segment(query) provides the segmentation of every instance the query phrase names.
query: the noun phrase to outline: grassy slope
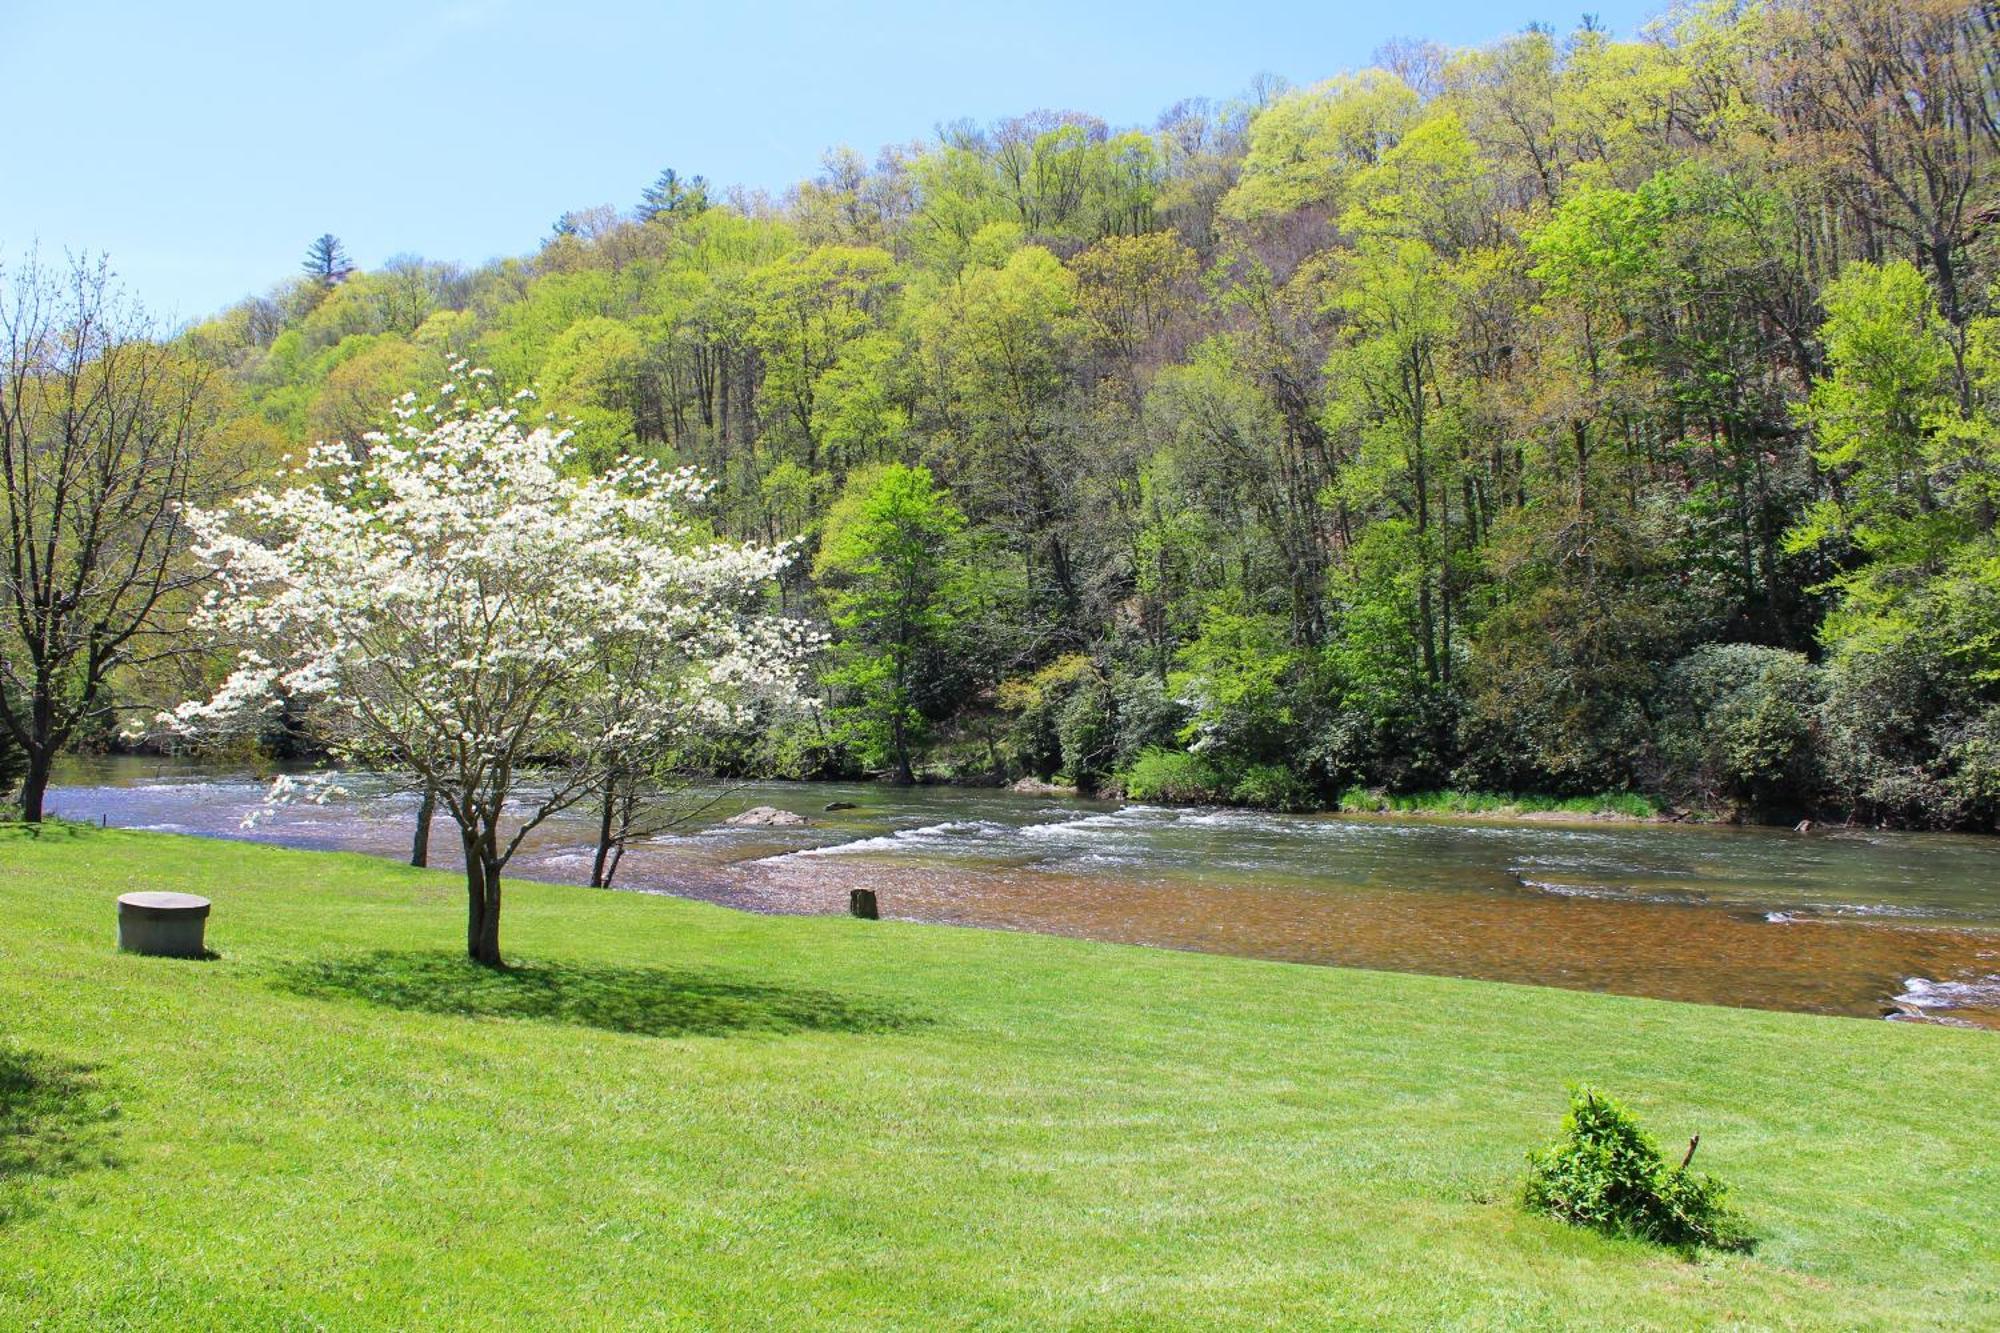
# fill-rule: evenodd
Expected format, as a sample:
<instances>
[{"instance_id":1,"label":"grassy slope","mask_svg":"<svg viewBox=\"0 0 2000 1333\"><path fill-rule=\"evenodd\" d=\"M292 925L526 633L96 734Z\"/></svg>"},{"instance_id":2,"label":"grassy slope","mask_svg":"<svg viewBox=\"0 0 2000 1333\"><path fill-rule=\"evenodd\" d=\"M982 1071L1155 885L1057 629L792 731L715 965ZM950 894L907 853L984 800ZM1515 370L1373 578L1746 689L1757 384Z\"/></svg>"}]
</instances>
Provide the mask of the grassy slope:
<instances>
[{"instance_id":1,"label":"grassy slope","mask_svg":"<svg viewBox=\"0 0 2000 1333\"><path fill-rule=\"evenodd\" d=\"M1064 1326L1231 1324L1995 1326L2000 1255L2000 1043L1993 1034L1699 1007L1480 983L1313 968L896 923L752 917L676 900L514 884L504 931L511 954L567 965L503 984L488 1002L574 1020L457 1016L456 965L368 952L454 949L460 909L455 880L366 859L118 832L0 835L0 1039L44 1064L43 1104L78 1062L67 1166L51 1159L59 1114L0 1167L0 1325L217 1327ZM1702 1162L1731 1181L1763 1244L1753 1257L1688 1261L1525 1216L1513 1201L1524 1150L1552 1134L1569 1080L1621 1092L1664 1136L1702 1131ZM110 949L114 893L147 886L208 893L218 962L121 957Z\"/></svg>"}]
</instances>

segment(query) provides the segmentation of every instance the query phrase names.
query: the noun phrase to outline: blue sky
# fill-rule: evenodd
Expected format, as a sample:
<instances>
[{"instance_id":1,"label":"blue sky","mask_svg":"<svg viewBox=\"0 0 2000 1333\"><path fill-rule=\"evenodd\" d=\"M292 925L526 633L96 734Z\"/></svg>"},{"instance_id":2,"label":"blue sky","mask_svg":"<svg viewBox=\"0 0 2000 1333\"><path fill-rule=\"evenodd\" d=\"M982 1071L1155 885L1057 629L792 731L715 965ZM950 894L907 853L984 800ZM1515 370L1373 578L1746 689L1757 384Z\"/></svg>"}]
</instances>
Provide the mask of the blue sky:
<instances>
[{"instance_id":1,"label":"blue sky","mask_svg":"<svg viewBox=\"0 0 2000 1333\"><path fill-rule=\"evenodd\" d=\"M1304 84L1360 64L1386 39L1409 34L1459 45L1490 41L1539 18L1566 30L1578 14L1534 7L1543 0L1413 0L1400 4L1014 0L959 8L903 2L840 6L716 0L700 5L497 0L103 4L82 0L0 0L0 78L14 122L0 167L0 258L26 249L107 251L123 279L161 315L199 317L293 273L309 239L330 229L366 267L402 251L471 263L531 249L562 210L609 202L627 208L662 166L775 192L813 171L822 148L846 142L868 153L962 116L982 121L1039 107L1086 110L1119 125L1146 124L1180 96L1231 97L1264 70ZM1631 33L1659 4L1592 4L1615 32Z\"/></svg>"}]
</instances>

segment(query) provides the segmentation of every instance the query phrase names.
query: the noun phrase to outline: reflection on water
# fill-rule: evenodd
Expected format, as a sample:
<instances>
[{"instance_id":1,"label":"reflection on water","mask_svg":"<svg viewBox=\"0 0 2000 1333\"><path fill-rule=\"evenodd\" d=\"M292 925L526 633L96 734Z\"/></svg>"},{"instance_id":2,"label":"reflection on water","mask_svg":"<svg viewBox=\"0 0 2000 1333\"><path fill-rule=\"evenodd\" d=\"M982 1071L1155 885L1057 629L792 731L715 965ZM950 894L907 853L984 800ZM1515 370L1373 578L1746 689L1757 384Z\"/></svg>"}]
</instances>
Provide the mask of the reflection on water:
<instances>
[{"instance_id":1,"label":"reflection on water","mask_svg":"<svg viewBox=\"0 0 2000 1333\"><path fill-rule=\"evenodd\" d=\"M841 912L851 886L876 889L888 917L1020 929L1269 958L1436 973L1755 1007L1918 1018L2000 1028L2000 842L1990 839L1835 830L1816 834L1660 825L1413 821L1116 805L967 789L764 783L725 793L688 830L631 848L620 872L620 888L680 894L759 911ZM75 763L50 798L58 814L116 825L407 856L415 801L362 778L343 778L349 793L326 804L262 809L266 783L250 773L120 758ZM552 820L527 841L510 874L578 883L589 877L592 829L581 813ZM759 803L807 814L807 826L731 828L726 817ZM455 863L455 831L440 819L432 863Z\"/></svg>"}]
</instances>

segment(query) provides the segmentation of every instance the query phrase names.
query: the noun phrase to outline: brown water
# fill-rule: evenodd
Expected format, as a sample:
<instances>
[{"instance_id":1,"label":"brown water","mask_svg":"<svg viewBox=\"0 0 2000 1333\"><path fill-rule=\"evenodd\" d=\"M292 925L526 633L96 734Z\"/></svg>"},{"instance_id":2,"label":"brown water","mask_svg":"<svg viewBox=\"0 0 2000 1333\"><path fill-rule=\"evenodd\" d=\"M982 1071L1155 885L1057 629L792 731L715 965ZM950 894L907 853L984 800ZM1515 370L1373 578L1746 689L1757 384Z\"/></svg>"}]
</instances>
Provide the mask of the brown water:
<instances>
[{"instance_id":1,"label":"brown water","mask_svg":"<svg viewBox=\"0 0 2000 1333\"><path fill-rule=\"evenodd\" d=\"M1294 961L1456 975L1712 1003L1862 1016L1895 1016L2000 1028L2000 840L1839 830L1817 833L1634 824L1400 820L1117 805L954 788L893 789L841 784L754 784L727 794L689 831L634 847L619 875L622 889L679 894L763 912L840 912L852 887L875 888L889 917L1045 932ZM264 782L248 773L115 759L74 765L51 798L59 814L120 825L402 856L407 854L412 802L357 777L344 780L351 793L320 806L263 807ZM557 819L538 831L509 873L574 883L588 876L591 834L584 819ZM757 803L793 809L813 820L805 828L731 828L722 819ZM451 830L439 828L433 861L451 864ZM834 800L860 808L825 813Z\"/></svg>"}]
</instances>

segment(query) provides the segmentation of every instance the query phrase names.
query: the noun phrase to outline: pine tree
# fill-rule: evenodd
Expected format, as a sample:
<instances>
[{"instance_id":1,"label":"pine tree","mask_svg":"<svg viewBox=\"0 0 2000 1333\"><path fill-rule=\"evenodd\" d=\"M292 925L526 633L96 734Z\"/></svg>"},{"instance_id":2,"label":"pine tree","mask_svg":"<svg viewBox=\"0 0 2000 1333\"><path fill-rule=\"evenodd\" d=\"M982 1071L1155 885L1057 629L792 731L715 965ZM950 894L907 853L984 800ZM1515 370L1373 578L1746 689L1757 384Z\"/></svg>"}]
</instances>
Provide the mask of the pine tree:
<instances>
[{"instance_id":1,"label":"pine tree","mask_svg":"<svg viewBox=\"0 0 2000 1333\"><path fill-rule=\"evenodd\" d=\"M697 175L683 179L670 167L642 192L642 200L637 210L639 221L646 222L665 216L690 216L699 213L708 207L708 186L704 177Z\"/></svg>"},{"instance_id":2,"label":"pine tree","mask_svg":"<svg viewBox=\"0 0 2000 1333\"><path fill-rule=\"evenodd\" d=\"M338 284L354 272L355 268L338 237L328 233L317 238L310 244L307 255L301 266L303 271L322 286L329 288Z\"/></svg>"}]
</instances>

